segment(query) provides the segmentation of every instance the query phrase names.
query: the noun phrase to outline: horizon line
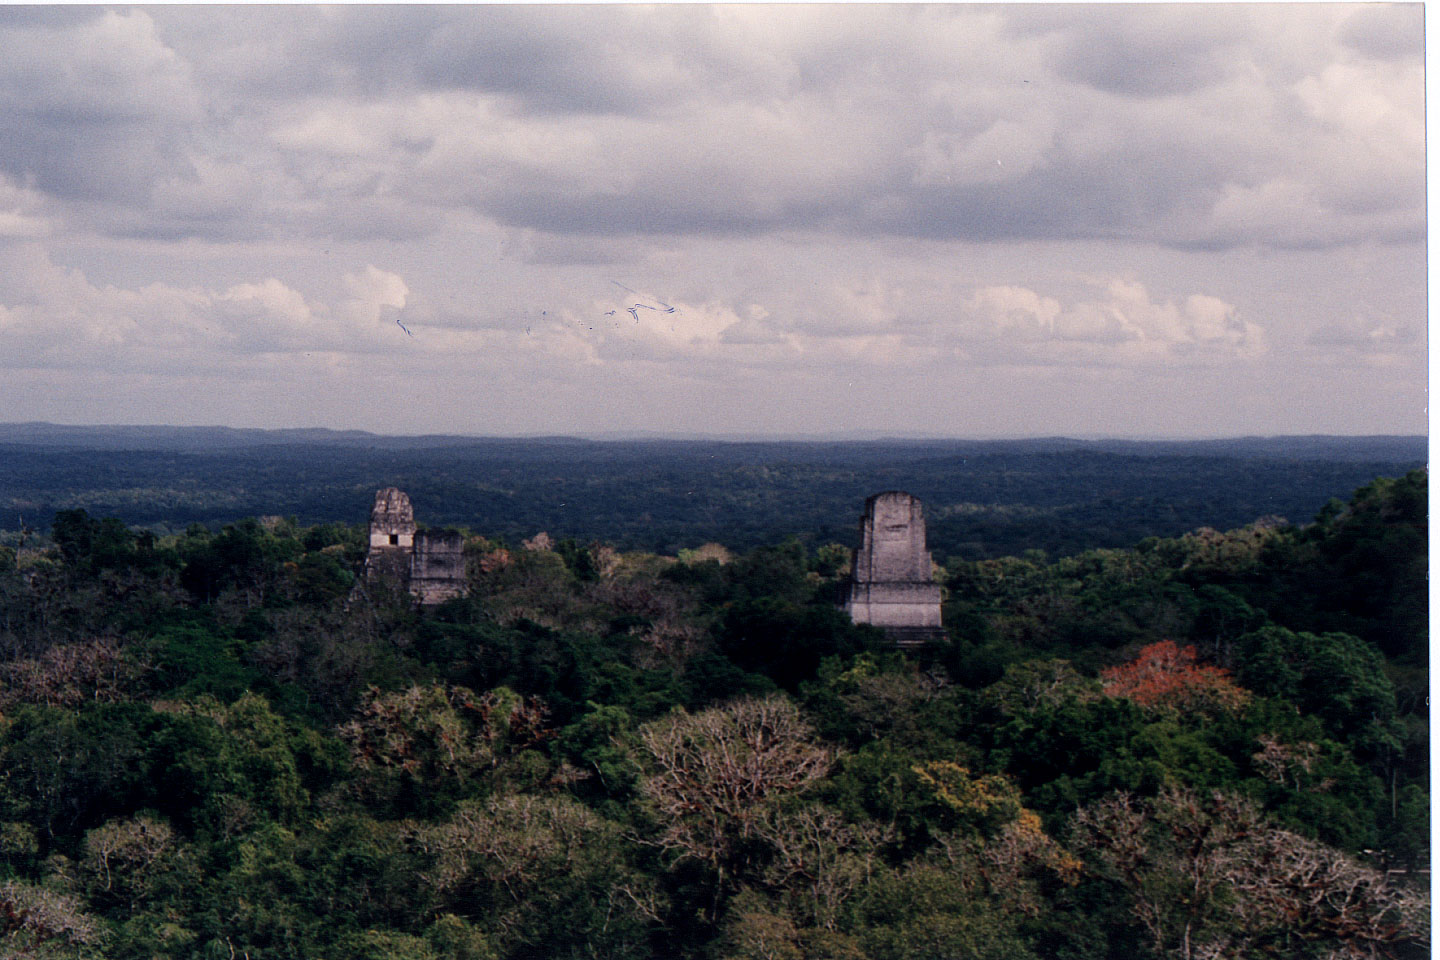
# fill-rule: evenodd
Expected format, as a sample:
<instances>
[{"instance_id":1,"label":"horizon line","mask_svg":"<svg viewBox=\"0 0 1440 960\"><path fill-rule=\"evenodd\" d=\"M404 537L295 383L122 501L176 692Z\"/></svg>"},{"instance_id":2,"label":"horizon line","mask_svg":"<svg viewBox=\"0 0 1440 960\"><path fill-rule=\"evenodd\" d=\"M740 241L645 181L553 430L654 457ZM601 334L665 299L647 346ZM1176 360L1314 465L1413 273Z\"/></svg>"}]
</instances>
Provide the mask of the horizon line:
<instances>
[{"instance_id":1,"label":"horizon line","mask_svg":"<svg viewBox=\"0 0 1440 960\"><path fill-rule=\"evenodd\" d=\"M40 420L0 421L0 428L51 428L61 430L121 430L218 431L271 434L317 433L401 440L573 440L593 442L647 441L774 442L984 442L1062 440L1081 442L1203 442L1264 439L1429 439L1429 433L1359 433L1297 432L1214 434L1130 434L1050 432L975 434L967 435L924 432L900 432L875 429L758 432L736 431L713 432L677 430L606 430L545 433L385 432L355 427L305 426L276 427L234 426L223 424L124 423L68 423Z\"/></svg>"}]
</instances>

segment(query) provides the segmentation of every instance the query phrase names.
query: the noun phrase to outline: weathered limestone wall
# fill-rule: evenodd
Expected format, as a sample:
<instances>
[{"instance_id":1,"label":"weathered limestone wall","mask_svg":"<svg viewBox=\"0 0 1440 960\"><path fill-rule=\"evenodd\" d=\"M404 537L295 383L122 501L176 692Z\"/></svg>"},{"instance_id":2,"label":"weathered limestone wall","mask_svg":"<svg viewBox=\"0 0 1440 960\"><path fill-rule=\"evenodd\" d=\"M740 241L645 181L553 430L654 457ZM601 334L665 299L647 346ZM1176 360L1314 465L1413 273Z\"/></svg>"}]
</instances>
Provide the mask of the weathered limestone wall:
<instances>
[{"instance_id":1,"label":"weathered limestone wall","mask_svg":"<svg viewBox=\"0 0 1440 960\"><path fill-rule=\"evenodd\" d=\"M409 572L410 558L416 526L413 515L413 509L407 494L394 487L388 487L377 491L370 519L369 544L365 566L365 580L371 584L383 582L399 586L406 584Z\"/></svg>"},{"instance_id":2,"label":"weathered limestone wall","mask_svg":"<svg viewBox=\"0 0 1440 960\"><path fill-rule=\"evenodd\" d=\"M463 537L457 530L423 531L416 535L410 570L410 592L423 604L440 603L463 594L466 586L466 571L463 553Z\"/></svg>"},{"instance_id":3,"label":"weathered limestone wall","mask_svg":"<svg viewBox=\"0 0 1440 960\"><path fill-rule=\"evenodd\" d=\"M411 502L404 492L394 487L388 487L377 491L370 521L370 546L372 550L379 548L402 548L408 551L412 547L416 526Z\"/></svg>"},{"instance_id":4,"label":"weathered limestone wall","mask_svg":"<svg viewBox=\"0 0 1440 960\"><path fill-rule=\"evenodd\" d=\"M939 584L907 583L855 583L850 585L847 607L854 622L886 627L941 627L940 605L941 594Z\"/></svg>"},{"instance_id":5,"label":"weathered limestone wall","mask_svg":"<svg viewBox=\"0 0 1440 960\"><path fill-rule=\"evenodd\" d=\"M944 637L941 619L941 587L931 579L932 560L926 547L923 509L919 500L904 492L890 491L867 498L860 524L860 545L855 555L851 578L843 590L842 605L854 622L880 626L898 645L909 646Z\"/></svg>"},{"instance_id":6,"label":"weathered limestone wall","mask_svg":"<svg viewBox=\"0 0 1440 960\"><path fill-rule=\"evenodd\" d=\"M931 578L931 559L926 547L923 509L919 500L903 492L888 492L869 497L861 521L861 547L855 558L853 579L857 582L929 582Z\"/></svg>"},{"instance_id":7,"label":"weathered limestone wall","mask_svg":"<svg viewBox=\"0 0 1440 960\"><path fill-rule=\"evenodd\" d=\"M411 502L404 492L393 486L377 491L370 522L369 548L365 565L366 581L372 584L384 582L409 591L421 604L439 603L463 594L466 588L463 538L459 532L451 530L418 532Z\"/></svg>"}]
</instances>

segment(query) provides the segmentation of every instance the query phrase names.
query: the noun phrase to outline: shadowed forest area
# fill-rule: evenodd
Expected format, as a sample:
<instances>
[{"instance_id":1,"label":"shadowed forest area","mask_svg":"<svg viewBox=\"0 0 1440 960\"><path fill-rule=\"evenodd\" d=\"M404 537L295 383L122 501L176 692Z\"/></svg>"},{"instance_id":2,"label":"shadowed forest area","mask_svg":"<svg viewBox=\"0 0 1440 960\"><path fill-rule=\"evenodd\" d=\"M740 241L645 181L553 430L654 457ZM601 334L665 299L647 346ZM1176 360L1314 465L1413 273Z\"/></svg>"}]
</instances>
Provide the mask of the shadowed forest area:
<instances>
[{"instance_id":1,"label":"shadowed forest area","mask_svg":"<svg viewBox=\"0 0 1440 960\"><path fill-rule=\"evenodd\" d=\"M451 474L423 473L414 449L371 469L409 490L421 521L463 528L470 595L429 609L361 575L372 482L345 445L333 456L153 452L108 454L36 447L6 463L0 491L35 530L11 528L0 554L0 947L10 956L138 958L778 958L1427 957L1430 940L1426 473L1367 474L1333 500L1334 482L1375 462L1250 453L1027 449L814 452L769 467L736 450L718 467L688 450L638 463L623 445L588 474L564 456L505 475L491 449L488 495L453 449ZM902 655L835 608L863 495L893 485L926 499L948 639ZM178 491L188 470L205 481L147 516L138 479L163 476ZM548 503L576 495L575 514L510 513L485 503ZM649 505L606 538L596 534L625 503ZM769 531L724 523L749 515L786 518ZM42 476L73 478L36 502ZM793 508L792 484L820 506Z\"/></svg>"},{"instance_id":2,"label":"shadowed forest area","mask_svg":"<svg viewBox=\"0 0 1440 960\"><path fill-rule=\"evenodd\" d=\"M812 550L833 541L853 546L863 499L879 490L904 489L925 502L930 544L938 560L994 558L1039 549L1054 557L1101 547L1128 547L1148 536L1177 536L1202 526L1230 529L1269 515L1305 523L1326 504L1378 476L1398 476L1427 462L1424 437L1298 437L1176 442L1078 441L1074 440L813 442L589 441L562 438L481 440L453 437L394 438L349 432L137 427L88 428L0 424L0 531L44 526L55 512L72 508L146 527L159 535L180 533L196 521L211 527L265 515L289 517L302 524L363 522L377 488L394 485L409 492L423 521L437 526L464 525L515 541L545 530L555 538L598 539L620 549L673 553L710 541L743 551L795 538Z\"/></svg>"}]
</instances>

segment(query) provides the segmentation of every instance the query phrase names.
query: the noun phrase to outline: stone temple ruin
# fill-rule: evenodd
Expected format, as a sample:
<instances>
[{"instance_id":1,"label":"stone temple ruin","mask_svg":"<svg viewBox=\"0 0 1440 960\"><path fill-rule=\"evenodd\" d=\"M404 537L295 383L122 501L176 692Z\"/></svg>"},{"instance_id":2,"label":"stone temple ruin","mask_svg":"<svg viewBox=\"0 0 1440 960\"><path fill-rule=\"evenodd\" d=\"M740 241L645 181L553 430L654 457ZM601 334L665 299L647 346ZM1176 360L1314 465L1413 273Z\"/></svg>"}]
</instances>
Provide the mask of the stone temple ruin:
<instances>
[{"instance_id":1,"label":"stone temple ruin","mask_svg":"<svg viewBox=\"0 0 1440 960\"><path fill-rule=\"evenodd\" d=\"M466 590L465 566L462 535L455 530L417 531L412 505L407 495L394 486L377 491L371 515L369 545L365 566L365 579L368 584L385 583L406 589L421 604L437 604L464 594Z\"/></svg>"},{"instance_id":2,"label":"stone temple ruin","mask_svg":"<svg viewBox=\"0 0 1440 960\"><path fill-rule=\"evenodd\" d=\"M941 619L941 588L932 578L932 560L926 545L925 525L921 501L906 493L893 490L867 498L860 524L860 546L856 552L849 580L843 585L840 603L855 623L875 625L900 647L914 647L945 636ZM378 489L371 515L369 545L365 566L366 584L385 584L408 591L421 605L437 604L464 594L467 588L463 536L455 530L418 530L409 496L396 487Z\"/></svg>"},{"instance_id":3,"label":"stone temple ruin","mask_svg":"<svg viewBox=\"0 0 1440 960\"><path fill-rule=\"evenodd\" d=\"M932 559L926 547L924 516L920 501L906 492L890 491L868 497L860 523L860 545L855 554L850 580L843 587L841 604L855 623L871 624L882 629L898 646L911 647L945 637L941 619L941 588L932 578Z\"/></svg>"}]
</instances>

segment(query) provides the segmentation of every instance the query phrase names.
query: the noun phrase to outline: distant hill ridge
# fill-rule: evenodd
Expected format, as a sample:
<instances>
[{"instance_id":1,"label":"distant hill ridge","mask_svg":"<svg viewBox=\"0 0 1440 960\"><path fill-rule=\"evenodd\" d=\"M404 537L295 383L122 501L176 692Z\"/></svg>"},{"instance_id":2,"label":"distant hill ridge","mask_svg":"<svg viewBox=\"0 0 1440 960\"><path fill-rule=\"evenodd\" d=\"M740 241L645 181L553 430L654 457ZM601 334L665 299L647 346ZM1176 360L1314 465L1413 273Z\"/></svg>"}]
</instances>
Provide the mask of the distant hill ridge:
<instances>
[{"instance_id":1,"label":"distant hill ridge","mask_svg":"<svg viewBox=\"0 0 1440 960\"><path fill-rule=\"evenodd\" d=\"M388 435L359 430L335 430L327 428L237 428L218 426L127 425L67 425L42 422L0 423L0 444L36 448L84 450L207 452L281 446L336 446L395 450L455 447L568 447L596 449L640 446L674 450L689 446L764 447L794 455L808 448L896 446L947 454L1045 453L1079 451L1141 456L1207 456L1345 461L1426 460L1428 451L1427 437L1409 435L1283 435L1191 440L1051 437L1003 439L928 438L871 436L785 437L617 435L595 438L567 436L487 437L450 434Z\"/></svg>"},{"instance_id":2,"label":"distant hill ridge","mask_svg":"<svg viewBox=\"0 0 1440 960\"><path fill-rule=\"evenodd\" d=\"M121 427L0 424L0 534L46 523L60 510L81 508L167 533L197 522L212 526L263 515L294 516L300 523L359 523L367 516L377 488L404 488L430 524L467 527L518 542L539 532L667 554L711 541L741 550L795 536L808 544L853 543L861 503L878 490L904 490L924 502L931 547L940 556L1004 556L1040 548L1054 557L1097 547L1129 546L1149 536L1175 536L1202 526L1229 529L1271 515L1306 523L1333 497L1345 498L1377 476L1396 476L1426 464L1425 440L1417 437L1262 437L1190 441L1081 439L774 441L694 439L596 440L569 438L390 437L358 431L141 426Z\"/></svg>"}]
</instances>

